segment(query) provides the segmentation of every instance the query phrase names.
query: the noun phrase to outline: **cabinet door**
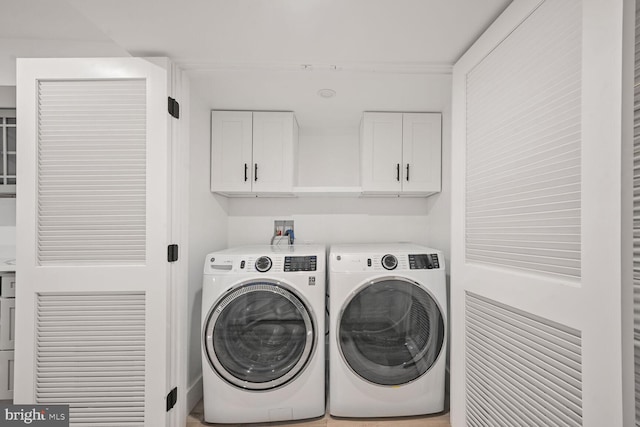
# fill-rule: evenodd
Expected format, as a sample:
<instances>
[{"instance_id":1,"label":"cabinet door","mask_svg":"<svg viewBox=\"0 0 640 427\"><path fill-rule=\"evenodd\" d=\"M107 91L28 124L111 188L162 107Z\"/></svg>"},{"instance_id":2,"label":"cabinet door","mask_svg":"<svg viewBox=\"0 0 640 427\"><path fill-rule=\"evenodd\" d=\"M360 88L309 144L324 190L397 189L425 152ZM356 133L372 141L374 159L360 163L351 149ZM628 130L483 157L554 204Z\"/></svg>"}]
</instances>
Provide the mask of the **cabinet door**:
<instances>
[{"instance_id":1,"label":"cabinet door","mask_svg":"<svg viewBox=\"0 0 640 427\"><path fill-rule=\"evenodd\" d=\"M211 191L218 192L251 192L252 172L252 113L243 111L212 111L211 132L212 137L211 144Z\"/></svg>"},{"instance_id":2,"label":"cabinet door","mask_svg":"<svg viewBox=\"0 0 640 427\"><path fill-rule=\"evenodd\" d=\"M436 192L441 190L441 113L404 113L403 118L403 128L402 137L403 141L402 188L403 192Z\"/></svg>"},{"instance_id":3,"label":"cabinet door","mask_svg":"<svg viewBox=\"0 0 640 427\"><path fill-rule=\"evenodd\" d=\"M253 178L252 187L254 192L291 192L293 188L294 154L294 117L292 112L253 112Z\"/></svg>"},{"instance_id":4,"label":"cabinet door","mask_svg":"<svg viewBox=\"0 0 640 427\"><path fill-rule=\"evenodd\" d=\"M8 298L0 297L0 350L14 350L15 332L15 298Z\"/></svg>"},{"instance_id":5,"label":"cabinet door","mask_svg":"<svg viewBox=\"0 0 640 427\"><path fill-rule=\"evenodd\" d=\"M14 351L0 351L0 400L8 400L13 398L14 372Z\"/></svg>"},{"instance_id":6,"label":"cabinet door","mask_svg":"<svg viewBox=\"0 0 640 427\"><path fill-rule=\"evenodd\" d=\"M402 113L364 113L362 134L362 163L361 167L362 183L363 192L399 192L401 188L402 170Z\"/></svg>"}]
</instances>

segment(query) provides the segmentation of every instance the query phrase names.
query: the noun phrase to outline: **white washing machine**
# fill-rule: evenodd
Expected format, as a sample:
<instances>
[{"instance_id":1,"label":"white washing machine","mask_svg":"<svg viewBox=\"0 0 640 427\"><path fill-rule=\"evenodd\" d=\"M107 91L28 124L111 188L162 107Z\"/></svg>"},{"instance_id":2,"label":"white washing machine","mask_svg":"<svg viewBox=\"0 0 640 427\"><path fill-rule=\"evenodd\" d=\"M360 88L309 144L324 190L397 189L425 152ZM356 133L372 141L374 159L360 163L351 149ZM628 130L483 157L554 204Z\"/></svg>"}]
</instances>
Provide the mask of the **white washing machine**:
<instances>
[{"instance_id":1,"label":"white washing machine","mask_svg":"<svg viewBox=\"0 0 640 427\"><path fill-rule=\"evenodd\" d=\"M211 423L242 423L280 421L319 417L325 415L325 295L326 255L324 246L312 245L296 246L259 246L236 248L209 254L205 260L202 301L202 341L204 420Z\"/></svg>"},{"instance_id":2,"label":"white washing machine","mask_svg":"<svg viewBox=\"0 0 640 427\"><path fill-rule=\"evenodd\" d=\"M440 251L412 244L332 245L329 260L329 310L330 314L329 361L329 410L331 415L346 417L378 417L420 415L444 411L446 347L447 338L446 285L444 259Z\"/></svg>"}]
</instances>

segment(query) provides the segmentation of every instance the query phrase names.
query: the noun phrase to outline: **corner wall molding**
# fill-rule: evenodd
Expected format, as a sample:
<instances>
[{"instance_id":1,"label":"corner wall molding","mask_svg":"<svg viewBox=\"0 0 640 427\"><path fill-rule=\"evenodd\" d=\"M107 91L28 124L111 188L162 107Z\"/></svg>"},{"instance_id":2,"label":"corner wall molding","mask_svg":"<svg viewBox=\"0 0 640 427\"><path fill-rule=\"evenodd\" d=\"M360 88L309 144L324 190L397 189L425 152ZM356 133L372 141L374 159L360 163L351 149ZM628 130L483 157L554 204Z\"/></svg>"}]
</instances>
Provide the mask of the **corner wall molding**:
<instances>
[{"instance_id":1,"label":"corner wall molding","mask_svg":"<svg viewBox=\"0 0 640 427\"><path fill-rule=\"evenodd\" d=\"M197 61L185 59L178 59L174 61L185 71L208 72L231 70L258 70L292 72L345 72L391 74L437 74L448 75L452 74L453 64L447 63L423 62L351 62L317 63L312 61L290 62L263 61L259 62L217 62Z\"/></svg>"}]
</instances>

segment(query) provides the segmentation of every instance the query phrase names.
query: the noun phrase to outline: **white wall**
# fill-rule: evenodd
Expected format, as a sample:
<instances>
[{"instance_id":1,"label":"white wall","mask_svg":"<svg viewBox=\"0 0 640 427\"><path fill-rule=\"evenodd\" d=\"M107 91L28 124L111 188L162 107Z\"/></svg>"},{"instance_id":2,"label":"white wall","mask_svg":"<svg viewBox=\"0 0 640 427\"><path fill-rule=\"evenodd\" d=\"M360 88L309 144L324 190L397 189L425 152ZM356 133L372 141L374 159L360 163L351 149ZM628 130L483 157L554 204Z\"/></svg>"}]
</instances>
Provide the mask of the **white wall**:
<instances>
[{"instance_id":1,"label":"white wall","mask_svg":"<svg viewBox=\"0 0 640 427\"><path fill-rule=\"evenodd\" d=\"M229 199L229 232L228 243L230 247L251 244L267 244L272 237L274 220L293 219L295 224L295 234L298 243L318 243L326 245L355 242L386 242L409 241L434 247L443 250L448 260L450 241L450 125L450 81L440 76L418 78L399 76L395 87L402 87L408 98L406 102L417 110L443 113L443 143L442 192L428 198L368 197L353 197L247 198ZM324 127L300 128L298 185L304 187L329 186L359 186L360 166L359 143L359 122L352 120L353 126L332 126L329 120ZM374 100L378 110L386 110L383 98ZM388 110L403 111L397 100L393 99L394 108ZM408 89L413 83L420 90L412 94ZM350 101L355 105L364 101L355 99ZM390 81L390 76L385 76L383 81Z\"/></svg>"},{"instance_id":2,"label":"white wall","mask_svg":"<svg viewBox=\"0 0 640 427\"><path fill-rule=\"evenodd\" d=\"M450 106L443 107L443 163L442 172L443 192L427 198L370 197L248 198L229 199L229 230L228 243L229 247L251 244L267 244L272 237L274 220L293 219L297 243L316 243L328 245L340 243L365 242L386 242L409 241L434 247L443 250L447 259L449 258L450 237ZM300 150L300 184L308 186L334 185L357 186L359 173L358 132L339 133L329 129L323 132L301 133Z\"/></svg>"},{"instance_id":3,"label":"white wall","mask_svg":"<svg viewBox=\"0 0 640 427\"><path fill-rule=\"evenodd\" d=\"M268 244L273 234L273 221L277 219L293 219L297 244L312 243L329 245L338 243L411 241L424 244L428 243L427 228L427 201L423 198L359 198L355 197L325 198L281 198L233 199L229 201L229 233L228 242L230 247L251 244Z\"/></svg>"},{"instance_id":4,"label":"white wall","mask_svg":"<svg viewBox=\"0 0 640 427\"><path fill-rule=\"evenodd\" d=\"M299 131L299 137L298 186L309 187L338 186L359 186L359 129L358 122L354 121L353 126L341 128L309 128L301 127Z\"/></svg>"},{"instance_id":5,"label":"white wall","mask_svg":"<svg viewBox=\"0 0 640 427\"><path fill-rule=\"evenodd\" d=\"M0 198L0 226L15 227L16 223L16 198ZM9 243L0 241L0 245L7 244L11 244Z\"/></svg>"},{"instance_id":6,"label":"white wall","mask_svg":"<svg viewBox=\"0 0 640 427\"><path fill-rule=\"evenodd\" d=\"M188 370L188 403L197 402L201 396L201 391L200 326L202 274L205 256L209 252L225 248L227 244L227 199L214 195L209 191L210 158L210 111L196 88L192 84L190 96L190 165L189 188L184 190L189 192L189 274L188 295L189 317L188 323L189 333Z\"/></svg>"},{"instance_id":7,"label":"white wall","mask_svg":"<svg viewBox=\"0 0 640 427\"><path fill-rule=\"evenodd\" d=\"M6 85L4 86L0 85L0 108L16 108L16 87L13 85Z\"/></svg>"},{"instance_id":8,"label":"white wall","mask_svg":"<svg viewBox=\"0 0 640 427\"><path fill-rule=\"evenodd\" d=\"M446 74L390 73L315 70L311 72L286 70L240 68L190 72L192 83L209 102L209 109L252 110L294 110L300 126L298 185L304 187L356 187L360 182L359 127L362 111L419 111L444 113L443 152L446 157L449 152L450 132L451 76ZM297 243L322 243L411 241L443 249L448 259L449 235L449 214L448 177L450 170L450 159L445 157L443 165L444 193L428 198L297 198L289 199L253 198L228 200L228 246L269 243L272 235L274 219L294 219ZM337 91L336 98L324 99L316 95L321 88L331 88Z\"/></svg>"},{"instance_id":9,"label":"white wall","mask_svg":"<svg viewBox=\"0 0 640 427\"><path fill-rule=\"evenodd\" d=\"M451 105L450 103L443 108L442 137L442 192L432 196L427 199L429 216L428 214L427 228L428 240L430 245L443 251L446 259L447 275L449 274L449 262L451 239L451 166L452 162L451 155Z\"/></svg>"},{"instance_id":10,"label":"white wall","mask_svg":"<svg viewBox=\"0 0 640 427\"><path fill-rule=\"evenodd\" d=\"M357 72L352 70L332 71L325 70L295 71L287 69L238 67L195 71L188 71L191 84L198 88L203 98L208 101L210 109L225 110L267 110L294 111L301 130L301 138L314 133L319 135L328 133L350 135L358 128L363 111L409 111L438 112L451 102L451 75L445 73L423 74L408 71L401 73L367 71ZM318 96L318 90L328 88L336 91L335 97L327 99ZM325 138L324 143L333 144Z\"/></svg>"},{"instance_id":11,"label":"white wall","mask_svg":"<svg viewBox=\"0 0 640 427\"><path fill-rule=\"evenodd\" d=\"M75 40L41 39L0 38L0 85L16 85L16 58L37 57L95 57L104 56L125 57L130 56L128 52L116 45L110 41L91 41Z\"/></svg>"}]
</instances>

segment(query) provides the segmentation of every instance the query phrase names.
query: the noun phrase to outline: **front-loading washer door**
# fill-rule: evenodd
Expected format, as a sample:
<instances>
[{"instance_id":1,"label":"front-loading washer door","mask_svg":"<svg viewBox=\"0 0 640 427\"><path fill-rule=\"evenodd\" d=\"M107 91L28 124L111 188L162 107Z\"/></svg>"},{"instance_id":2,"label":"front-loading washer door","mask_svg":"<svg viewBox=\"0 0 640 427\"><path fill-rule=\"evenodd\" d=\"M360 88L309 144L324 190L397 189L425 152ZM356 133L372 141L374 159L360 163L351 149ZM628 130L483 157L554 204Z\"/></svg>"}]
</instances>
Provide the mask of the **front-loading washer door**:
<instances>
[{"instance_id":1,"label":"front-loading washer door","mask_svg":"<svg viewBox=\"0 0 640 427\"><path fill-rule=\"evenodd\" d=\"M405 278L394 277L375 280L360 288L345 304L339 317L337 336L339 348L343 358L352 371L365 380L374 384L388 386L402 385L415 380L427 372L436 361L443 347L445 334L443 317L440 307L429 292L423 287Z\"/></svg>"},{"instance_id":2,"label":"front-loading washer door","mask_svg":"<svg viewBox=\"0 0 640 427\"><path fill-rule=\"evenodd\" d=\"M223 379L240 388L251 390L269 390L286 384L303 371L309 361L314 349L315 337L315 328L312 314L298 296L277 282L254 281L242 284L221 297L210 311L204 332L205 348L210 364Z\"/></svg>"}]
</instances>

